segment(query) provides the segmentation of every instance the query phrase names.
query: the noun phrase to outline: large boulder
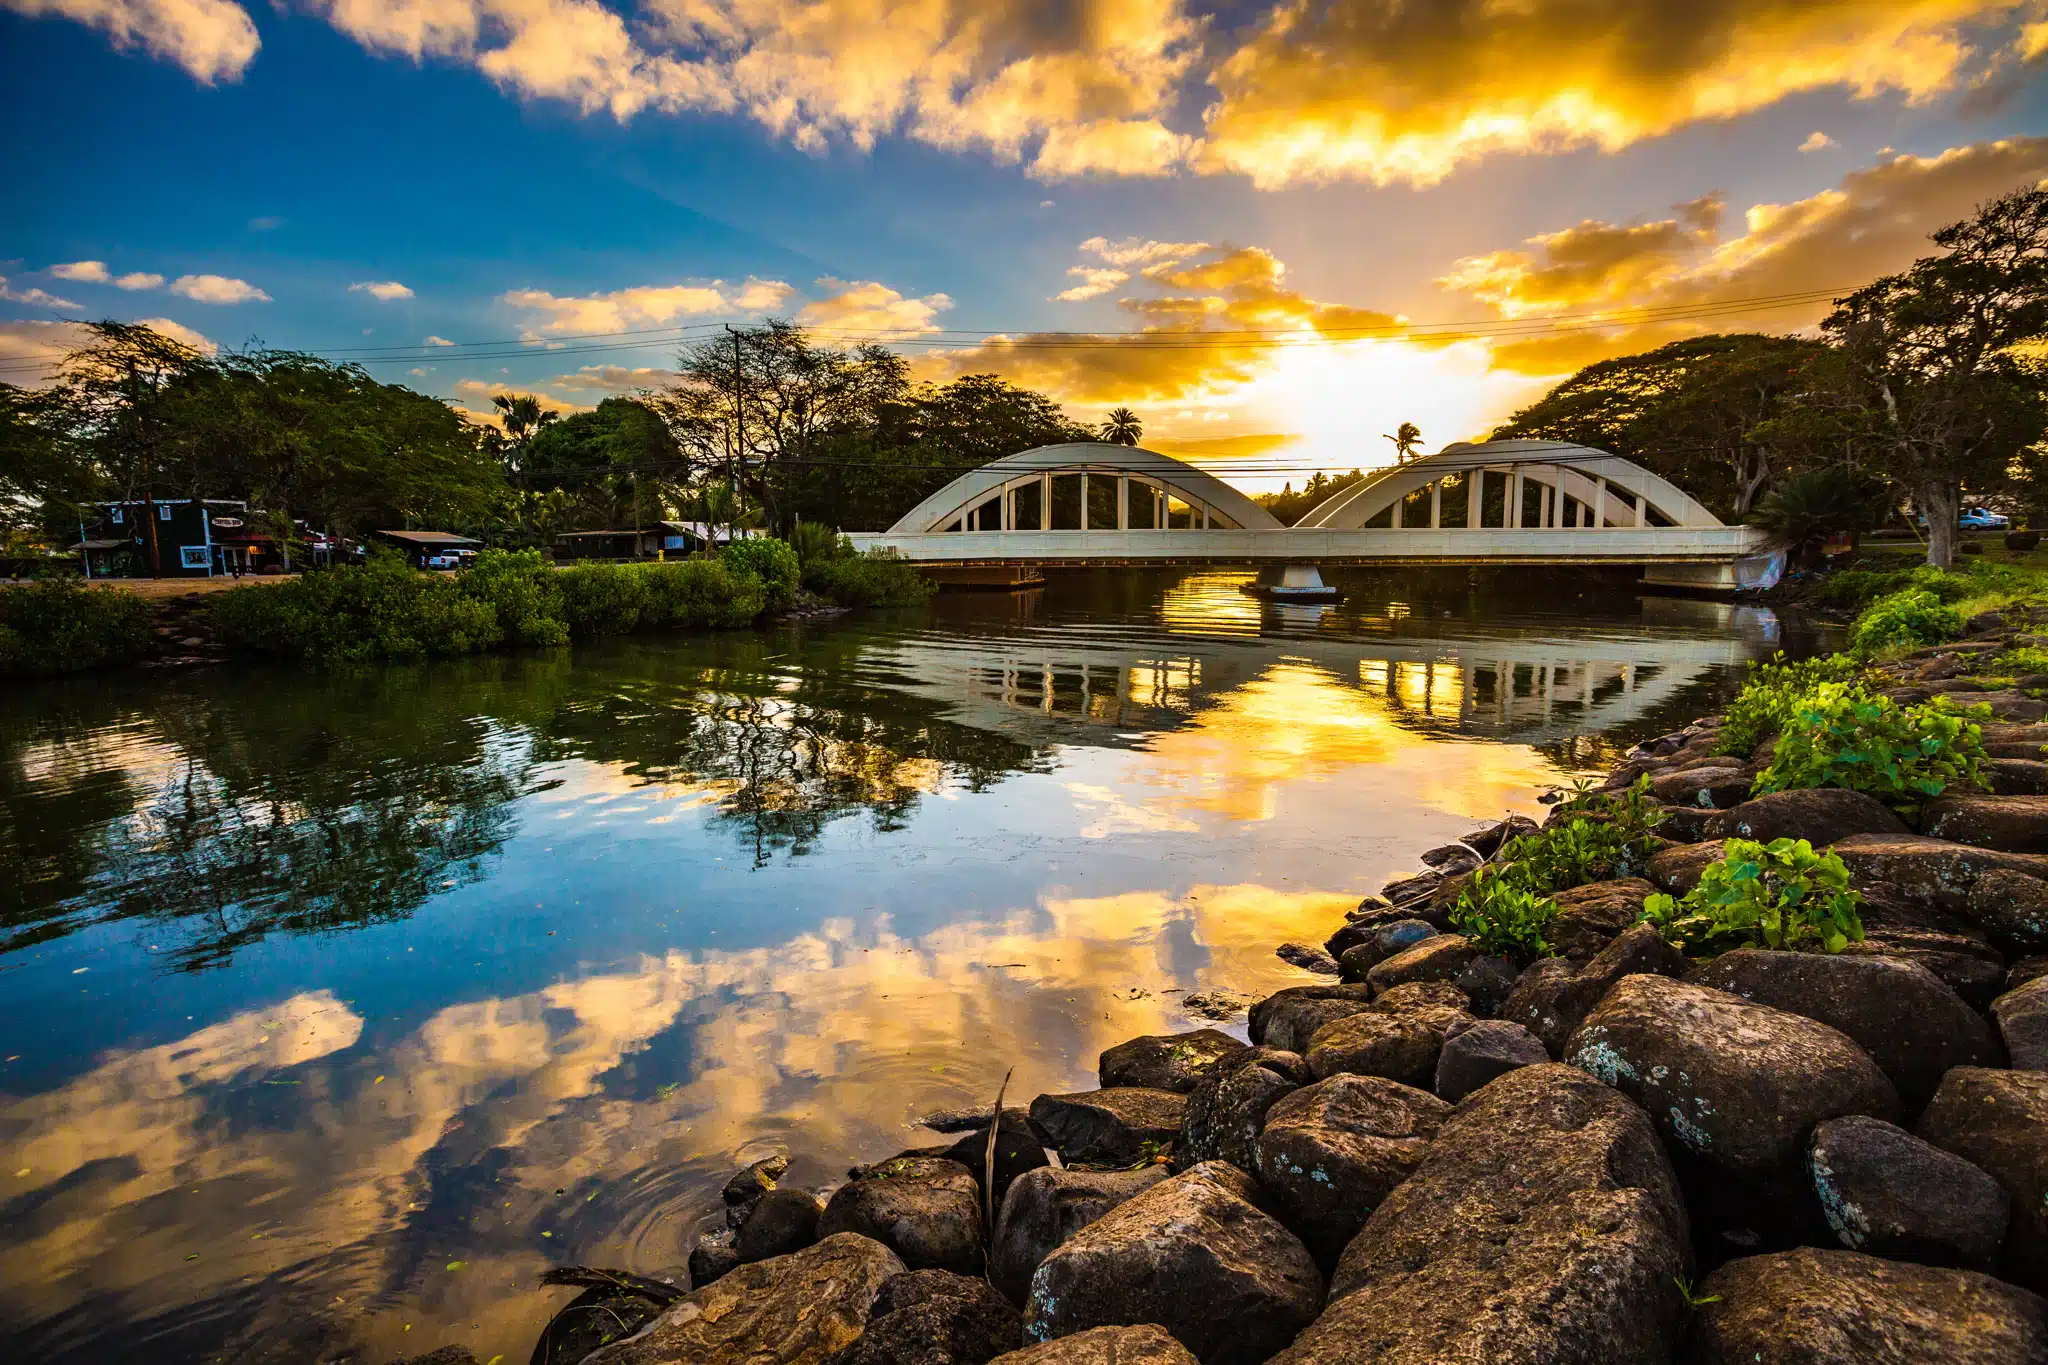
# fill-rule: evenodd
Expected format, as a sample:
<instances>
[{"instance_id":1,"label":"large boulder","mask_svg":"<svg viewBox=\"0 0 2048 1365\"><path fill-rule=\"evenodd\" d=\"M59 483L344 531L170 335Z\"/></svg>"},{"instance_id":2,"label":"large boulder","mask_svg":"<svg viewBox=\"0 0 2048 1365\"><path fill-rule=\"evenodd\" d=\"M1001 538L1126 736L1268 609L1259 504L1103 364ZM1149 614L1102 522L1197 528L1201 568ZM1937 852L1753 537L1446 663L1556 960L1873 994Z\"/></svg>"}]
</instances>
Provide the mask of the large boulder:
<instances>
[{"instance_id":1,"label":"large boulder","mask_svg":"<svg viewBox=\"0 0 2048 1365\"><path fill-rule=\"evenodd\" d=\"M829 1200L817 1227L821 1238L854 1232L888 1246L911 1269L942 1269L965 1275L981 1275L985 1266L980 1188L970 1171L958 1162L931 1157L900 1157L868 1168L864 1176L838 1188Z\"/></svg>"},{"instance_id":2,"label":"large boulder","mask_svg":"<svg viewBox=\"0 0 2048 1365\"><path fill-rule=\"evenodd\" d=\"M1452 1104L1499 1076L1522 1067L1552 1060L1542 1041L1520 1024L1497 1019L1455 1024L1447 1031L1435 1073L1433 1088L1438 1097Z\"/></svg>"},{"instance_id":3,"label":"large boulder","mask_svg":"<svg viewBox=\"0 0 2048 1365\"><path fill-rule=\"evenodd\" d=\"M1376 963L1366 974L1376 998L1398 986L1440 981L1457 987L1479 1013L1491 1013L1511 987L1515 972L1504 959L1491 958L1462 934L1441 934L1426 938Z\"/></svg>"},{"instance_id":4,"label":"large boulder","mask_svg":"<svg viewBox=\"0 0 2048 1365\"><path fill-rule=\"evenodd\" d=\"M1983 1018L1926 968L1894 958L1742 949L1723 954L1692 975L1690 981L1826 1024L1853 1039L1891 1079L1908 1113L1918 1113L1951 1067L1996 1065L2000 1058L1999 1042Z\"/></svg>"},{"instance_id":5,"label":"large boulder","mask_svg":"<svg viewBox=\"0 0 2048 1365\"><path fill-rule=\"evenodd\" d=\"M1661 774L1652 779L1651 794L1658 801L1673 805L1725 809L1738 805L1748 797L1753 778L1738 759L1723 758L1708 761L1701 766L1689 767Z\"/></svg>"},{"instance_id":6,"label":"large boulder","mask_svg":"<svg viewBox=\"0 0 2048 1365\"><path fill-rule=\"evenodd\" d=\"M1977 879L1966 900L1967 914L1992 940L2017 953L2036 953L2048 948L2048 880L2036 875L2005 869L1991 869Z\"/></svg>"},{"instance_id":7,"label":"large boulder","mask_svg":"<svg viewBox=\"0 0 2048 1365\"><path fill-rule=\"evenodd\" d=\"M1336 1075L1288 1095L1270 1109L1256 1151L1256 1175L1280 1207L1283 1221L1297 1233L1322 1265L1331 1266L1374 1209L1417 1167L1452 1106L1429 1093L1378 1076Z\"/></svg>"},{"instance_id":8,"label":"large boulder","mask_svg":"<svg viewBox=\"0 0 2048 1365\"><path fill-rule=\"evenodd\" d=\"M1813 788L1770 793L1739 804L1716 819L1716 837L1733 837L1767 843L1779 838L1806 839L1816 850L1855 834L1902 836L1911 832L1890 808L1866 793L1840 788Z\"/></svg>"},{"instance_id":9,"label":"large boulder","mask_svg":"<svg viewBox=\"0 0 2048 1365\"><path fill-rule=\"evenodd\" d=\"M1188 1097L1172 1091L1136 1086L1036 1097L1030 1107L1030 1119L1046 1134L1068 1162L1130 1165L1169 1148L1181 1129Z\"/></svg>"},{"instance_id":10,"label":"large boulder","mask_svg":"<svg viewBox=\"0 0 2048 1365\"><path fill-rule=\"evenodd\" d=\"M766 1191L754 1202L746 1219L735 1232L733 1249L742 1263L755 1262L801 1250L817 1241L822 1207L815 1196L806 1191L787 1187L776 1187Z\"/></svg>"},{"instance_id":11,"label":"large boulder","mask_svg":"<svg viewBox=\"0 0 2048 1365\"><path fill-rule=\"evenodd\" d=\"M1376 925L1366 931L1338 954L1341 974L1346 981L1365 982L1372 967L1437 935L1443 931L1428 920L1417 918L1404 918Z\"/></svg>"},{"instance_id":12,"label":"large boulder","mask_svg":"<svg viewBox=\"0 0 2048 1365\"><path fill-rule=\"evenodd\" d=\"M1021 1318L1016 1308L1002 1299L985 1281L937 1270L911 1271L886 1281L872 1305L867 1326L860 1337L828 1359L828 1365L985 1365L988 1360L1016 1349L1022 1339Z\"/></svg>"},{"instance_id":13,"label":"large boulder","mask_svg":"<svg viewBox=\"0 0 2048 1365\"><path fill-rule=\"evenodd\" d=\"M1202 1029L1180 1034L1138 1037L1104 1051L1099 1058L1099 1076L1102 1087L1142 1087L1187 1093L1222 1060L1244 1050L1246 1044L1215 1029Z\"/></svg>"},{"instance_id":14,"label":"large boulder","mask_svg":"<svg viewBox=\"0 0 2048 1365\"><path fill-rule=\"evenodd\" d=\"M1935 1145L1964 1158L1996 1179L2012 1199L2013 1211L2003 1263L2005 1277L2040 1291L2048 1291L2048 1136L2048 1073L1959 1068L1950 1073L1921 1117L1918 1134Z\"/></svg>"},{"instance_id":15,"label":"large boulder","mask_svg":"<svg viewBox=\"0 0 2048 1365\"><path fill-rule=\"evenodd\" d=\"M1031 1346L996 1358L1003 1365L1195 1365L1195 1358L1164 1329L1152 1324L1099 1327Z\"/></svg>"},{"instance_id":16,"label":"large boulder","mask_svg":"<svg viewBox=\"0 0 2048 1365\"><path fill-rule=\"evenodd\" d=\"M1280 1051L1302 1053L1315 1032L1330 1021L1365 1009L1372 999L1372 987L1362 982L1286 988L1251 1007L1247 1030L1251 1043Z\"/></svg>"},{"instance_id":17,"label":"large boulder","mask_svg":"<svg viewBox=\"0 0 2048 1365\"><path fill-rule=\"evenodd\" d=\"M698 1288L710 1284L737 1267L741 1262L735 1246L736 1230L729 1227L701 1234L697 1239L687 1259L687 1268L691 1284Z\"/></svg>"},{"instance_id":18,"label":"large boulder","mask_svg":"<svg viewBox=\"0 0 2048 1365\"><path fill-rule=\"evenodd\" d=\"M1155 1323L1165 1328L1205 1365L1259 1365L1316 1317L1324 1286L1310 1253L1294 1235L1259 1207L1260 1195L1252 1177L1225 1163L1206 1163L1147 1189L1088 1225L1048 1255L1035 1272L1025 1312L1026 1334L1040 1341L1101 1326Z\"/></svg>"},{"instance_id":19,"label":"large boulder","mask_svg":"<svg viewBox=\"0 0 2048 1365\"><path fill-rule=\"evenodd\" d=\"M1547 1063L1513 1072L1473 1095L1447 1118L1419 1169L1386 1199L1344 1253L1333 1281L1332 1303L1277 1361L1276 1365L1430 1365L1440 1362L1510 1362L1521 1365L1669 1360L1684 1318L1676 1280L1690 1269L1686 1216L1670 1167L1646 1117L1623 1097L1574 1069Z\"/></svg>"},{"instance_id":20,"label":"large boulder","mask_svg":"<svg viewBox=\"0 0 2048 1365\"><path fill-rule=\"evenodd\" d=\"M1730 1176L1760 1178L1789 1172L1798 1165L1813 1126L1825 1119L1856 1113L1892 1120L1899 1110L1896 1088L1865 1052L1840 1032L1809 1018L1756 1004L1720 990L1658 976L1623 977L1570 1037L1564 1059L1617 1088L1644 1107L1673 1148Z\"/></svg>"},{"instance_id":21,"label":"large boulder","mask_svg":"<svg viewBox=\"0 0 2048 1365\"><path fill-rule=\"evenodd\" d=\"M1994 1270L2006 1233L2011 1201L1995 1180L1968 1162L1890 1124L1860 1115L1824 1121L1816 1127L1808 1155L1814 1188L1830 1227L1845 1248L1893 1258L1988 1271Z\"/></svg>"},{"instance_id":22,"label":"large boulder","mask_svg":"<svg viewBox=\"0 0 2048 1365\"><path fill-rule=\"evenodd\" d=\"M1189 1097L1174 1155L1183 1170L1204 1162L1222 1160L1249 1172L1255 1166L1255 1144L1272 1104L1313 1079L1305 1061L1298 1054L1267 1047L1256 1047L1226 1059L1199 1084Z\"/></svg>"},{"instance_id":23,"label":"large boulder","mask_svg":"<svg viewBox=\"0 0 2048 1365\"><path fill-rule=\"evenodd\" d=\"M1640 921L1645 900L1658 889L1646 879L1630 877L1591 883L1557 893L1553 898L1558 913L1544 934L1556 956L1582 962L1593 958L1614 939Z\"/></svg>"},{"instance_id":24,"label":"large boulder","mask_svg":"<svg viewBox=\"0 0 2048 1365\"><path fill-rule=\"evenodd\" d=\"M1922 811L1922 830L1928 836L1989 849L2026 854L2048 854L2048 795L1953 795L1928 802Z\"/></svg>"},{"instance_id":25,"label":"large boulder","mask_svg":"<svg viewBox=\"0 0 2048 1365\"><path fill-rule=\"evenodd\" d=\"M1646 877L1662 891L1677 896L1684 896L1699 883L1707 867L1722 860L1725 852L1725 840L1717 839L1700 843L1675 845L1661 850L1651 856L1646 867Z\"/></svg>"},{"instance_id":26,"label":"large boulder","mask_svg":"<svg viewBox=\"0 0 2048 1365\"><path fill-rule=\"evenodd\" d=\"M1998 869L2037 878L2048 877L2048 856L2001 852L1924 836L1870 835L1856 835L1839 841L1832 847L1849 869L1851 884L1859 888L1882 882L1917 903L1952 912L1967 912L1973 887L1984 874Z\"/></svg>"},{"instance_id":27,"label":"large boulder","mask_svg":"<svg viewBox=\"0 0 2048 1365\"><path fill-rule=\"evenodd\" d=\"M2048 795L2048 763L2038 758L2013 757L1994 755L1984 766L1984 774L1994 794L2004 797L2026 797Z\"/></svg>"},{"instance_id":28,"label":"large boulder","mask_svg":"<svg viewBox=\"0 0 2048 1365\"><path fill-rule=\"evenodd\" d=\"M1650 973L1679 977L1692 966L1682 953L1662 938L1653 926L1641 923L1623 932L1582 966L1560 958L1540 959L1522 974L1495 1017L1523 1026L1539 1039L1553 1058L1561 1056L1567 1039L1614 984L1627 975Z\"/></svg>"},{"instance_id":29,"label":"large boulder","mask_svg":"<svg viewBox=\"0 0 2048 1365\"><path fill-rule=\"evenodd\" d=\"M841 1232L793 1254L738 1267L710 1285L693 1290L637 1335L587 1355L582 1365L818 1365L863 1333L872 1304L886 1282L906 1269L897 1256L879 1241Z\"/></svg>"},{"instance_id":30,"label":"large boulder","mask_svg":"<svg viewBox=\"0 0 2048 1365\"><path fill-rule=\"evenodd\" d=\"M1169 1176L1167 1169L1157 1165L1136 1171L1104 1171L1046 1168L1030 1172L1013 1182L1001 1206L990 1252L989 1281L1011 1301L1022 1305L1028 1295L1031 1276L1047 1254L1084 1227L1132 1197Z\"/></svg>"},{"instance_id":31,"label":"large boulder","mask_svg":"<svg viewBox=\"0 0 2048 1365\"><path fill-rule=\"evenodd\" d=\"M789 1157L779 1154L752 1163L733 1175L722 1188L721 1199L725 1207L727 1227L737 1230L746 1220L754 1205L765 1193L773 1188L789 1166Z\"/></svg>"},{"instance_id":32,"label":"large boulder","mask_svg":"<svg viewBox=\"0 0 2048 1365\"><path fill-rule=\"evenodd\" d=\"M2048 1307L2037 1295L1979 1273L1891 1261L1847 1251L1800 1249L1733 1260L1709 1275L1697 1291L1702 1301L1690 1332L1683 1365L2035 1365L2048 1357Z\"/></svg>"},{"instance_id":33,"label":"large boulder","mask_svg":"<svg viewBox=\"0 0 2048 1365\"><path fill-rule=\"evenodd\" d=\"M1040 1136L1023 1110L1005 1107L996 1136L993 1201L999 1204L1013 1180L1027 1171L1044 1167L1048 1162ZM978 1183L985 1183L988 1160L988 1125L984 1122L970 1128L949 1147L934 1154L965 1166Z\"/></svg>"},{"instance_id":34,"label":"large boulder","mask_svg":"<svg viewBox=\"0 0 2048 1365\"><path fill-rule=\"evenodd\" d=\"M2003 1038L2011 1067L2020 1070L2048 1072L2048 977L2036 977L1994 1000L1991 1008Z\"/></svg>"},{"instance_id":35,"label":"large boulder","mask_svg":"<svg viewBox=\"0 0 2048 1365\"><path fill-rule=\"evenodd\" d=\"M1317 1031L1304 1055L1311 1072L1319 1079L1342 1073L1381 1076L1425 1089L1433 1080L1445 1035L1453 1024L1471 1017L1463 1007L1463 994L1438 981L1403 983L1384 992L1364 1012L1339 1018Z\"/></svg>"}]
</instances>

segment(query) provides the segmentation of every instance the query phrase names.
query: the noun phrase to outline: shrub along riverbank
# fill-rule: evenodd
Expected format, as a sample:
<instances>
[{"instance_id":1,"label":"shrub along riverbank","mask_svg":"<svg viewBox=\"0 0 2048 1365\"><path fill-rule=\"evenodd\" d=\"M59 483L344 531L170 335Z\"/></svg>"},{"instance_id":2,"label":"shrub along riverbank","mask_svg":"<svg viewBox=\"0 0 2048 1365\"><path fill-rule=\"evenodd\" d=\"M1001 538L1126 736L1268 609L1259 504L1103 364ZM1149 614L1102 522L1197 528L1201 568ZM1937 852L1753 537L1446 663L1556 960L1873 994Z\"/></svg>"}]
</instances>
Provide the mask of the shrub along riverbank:
<instances>
[{"instance_id":1,"label":"shrub along riverbank","mask_svg":"<svg viewBox=\"0 0 2048 1365\"><path fill-rule=\"evenodd\" d=\"M770 1354L802 1323L821 1365L878 1365L923 1358L935 1340L961 1365L1090 1365L1127 1354L1163 1365L1347 1365L1364 1359L1697 1362L1733 1360L2036 1362L2048 1353L2048 886L2048 600L1943 574L1892 586L1866 603L1845 656L1758 666L1728 712L1638 746L1613 774L1557 794L1545 823L1517 815L1422 856L1429 868L1363 900L1321 949L1286 944L1280 955L1325 976L1250 1005L1246 1042L1214 1029L1128 1040L1100 1055L1098 1089L927 1120L956 1140L896 1155L821 1193L779 1185L786 1159L757 1162L725 1185L723 1228L703 1235L674 1284L578 1267L549 1279L587 1291L552 1321L536 1355L597 1365ZM1216 991L1183 1005L1193 1019L1232 1017ZM734 1323L705 1347L702 1322Z\"/></svg>"}]
</instances>

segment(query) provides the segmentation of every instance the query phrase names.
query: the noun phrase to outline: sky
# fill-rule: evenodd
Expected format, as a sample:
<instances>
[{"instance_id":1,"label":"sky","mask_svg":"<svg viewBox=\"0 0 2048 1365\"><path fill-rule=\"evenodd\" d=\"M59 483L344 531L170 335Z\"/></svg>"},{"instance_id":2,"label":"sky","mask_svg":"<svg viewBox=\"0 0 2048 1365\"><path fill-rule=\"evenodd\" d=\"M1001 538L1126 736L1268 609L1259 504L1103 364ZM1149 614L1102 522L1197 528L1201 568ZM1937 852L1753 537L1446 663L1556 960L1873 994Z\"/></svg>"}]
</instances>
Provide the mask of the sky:
<instances>
[{"instance_id":1,"label":"sky","mask_svg":"<svg viewBox=\"0 0 2048 1365\"><path fill-rule=\"evenodd\" d=\"M1583 364L1708 331L1811 329L1835 296L1931 251L1926 235L1992 196L2048 177L2048 0L1311 0L1208 8L1167 0L471 0L1 0L0 380L36 383L89 319L146 320L200 348L264 345L316 351L487 415L496 392L530 392L565 413L667 380L680 346L766 316L794 317L832 341L898 345L923 379L992 372L1050 393L1086 422L1124 404L1145 420L1147 445L1230 468L1246 486L1392 460L1385 434L1413 420L1430 448L1479 435Z\"/></svg>"}]
</instances>

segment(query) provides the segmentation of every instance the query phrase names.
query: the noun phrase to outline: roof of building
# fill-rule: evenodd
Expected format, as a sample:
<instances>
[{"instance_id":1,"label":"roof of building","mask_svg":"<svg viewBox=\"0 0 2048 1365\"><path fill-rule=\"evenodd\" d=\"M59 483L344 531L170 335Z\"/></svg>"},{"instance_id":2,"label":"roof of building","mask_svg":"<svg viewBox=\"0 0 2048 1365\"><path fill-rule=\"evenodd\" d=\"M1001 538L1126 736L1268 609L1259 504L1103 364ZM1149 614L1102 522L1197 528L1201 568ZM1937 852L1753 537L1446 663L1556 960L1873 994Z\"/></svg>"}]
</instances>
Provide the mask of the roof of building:
<instances>
[{"instance_id":1,"label":"roof of building","mask_svg":"<svg viewBox=\"0 0 2048 1365\"><path fill-rule=\"evenodd\" d=\"M123 539L90 539L73 544L69 548L73 550L101 550L128 547L134 544L133 540Z\"/></svg>"},{"instance_id":2,"label":"roof of building","mask_svg":"<svg viewBox=\"0 0 2048 1365\"><path fill-rule=\"evenodd\" d=\"M378 536L416 546L481 546L483 542L479 539L441 531L380 530L372 533Z\"/></svg>"}]
</instances>

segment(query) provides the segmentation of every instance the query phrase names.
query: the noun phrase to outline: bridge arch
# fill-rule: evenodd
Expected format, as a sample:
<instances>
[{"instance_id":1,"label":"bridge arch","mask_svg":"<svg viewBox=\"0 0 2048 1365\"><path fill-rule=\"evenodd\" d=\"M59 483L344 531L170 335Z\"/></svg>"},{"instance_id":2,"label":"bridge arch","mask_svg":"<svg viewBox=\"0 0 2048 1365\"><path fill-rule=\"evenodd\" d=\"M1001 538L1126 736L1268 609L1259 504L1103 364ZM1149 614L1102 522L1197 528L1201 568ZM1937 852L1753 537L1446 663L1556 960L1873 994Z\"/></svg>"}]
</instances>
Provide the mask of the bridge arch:
<instances>
[{"instance_id":1,"label":"bridge arch","mask_svg":"<svg viewBox=\"0 0 2048 1365\"><path fill-rule=\"evenodd\" d=\"M1379 471L1312 508L1296 526L1330 529L1405 528L1710 528L1724 525L1703 505L1672 483L1625 459L1588 446L1559 441L1511 440L1449 445L1436 454Z\"/></svg>"},{"instance_id":2,"label":"bridge arch","mask_svg":"<svg viewBox=\"0 0 2048 1365\"><path fill-rule=\"evenodd\" d=\"M1105 443L1079 442L1040 447L1004 457L959 476L905 513L885 534L904 535L976 531L1282 529L1273 515L1236 489L1196 467L1151 450Z\"/></svg>"}]
</instances>

